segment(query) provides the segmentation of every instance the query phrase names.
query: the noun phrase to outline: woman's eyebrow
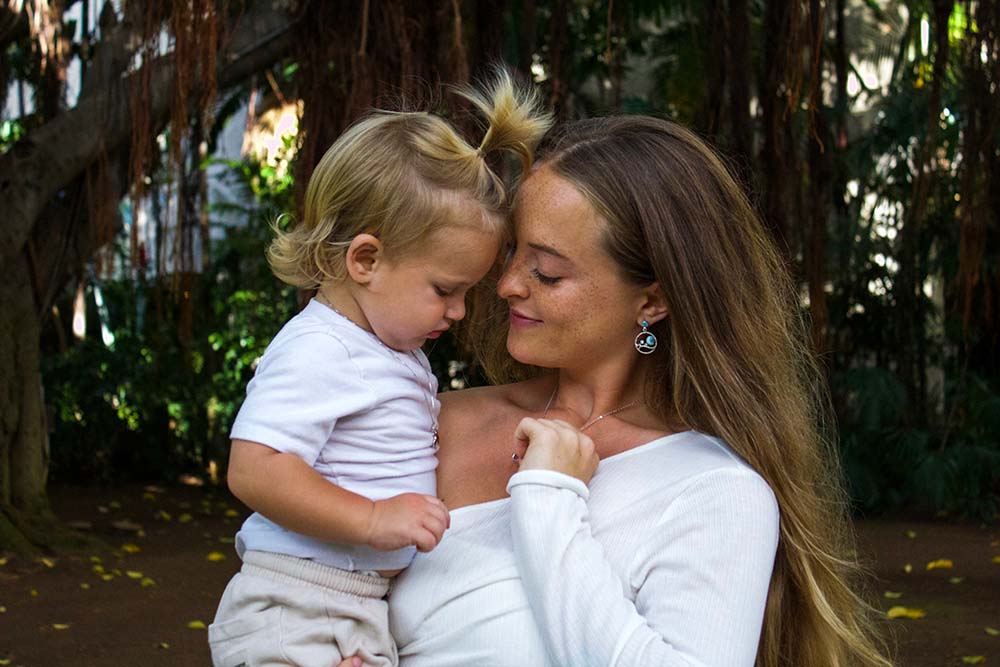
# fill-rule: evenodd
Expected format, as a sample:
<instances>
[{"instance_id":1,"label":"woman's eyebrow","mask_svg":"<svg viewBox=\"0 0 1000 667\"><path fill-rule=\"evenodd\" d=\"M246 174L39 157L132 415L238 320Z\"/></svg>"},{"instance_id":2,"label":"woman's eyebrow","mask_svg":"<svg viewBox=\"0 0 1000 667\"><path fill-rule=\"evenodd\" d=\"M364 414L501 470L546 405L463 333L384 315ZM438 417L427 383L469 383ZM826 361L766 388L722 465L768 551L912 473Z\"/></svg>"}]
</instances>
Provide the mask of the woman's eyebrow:
<instances>
[{"instance_id":1,"label":"woman's eyebrow","mask_svg":"<svg viewBox=\"0 0 1000 667\"><path fill-rule=\"evenodd\" d=\"M529 243L528 246L536 250L556 257L566 261L570 261L569 258L550 246L536 243Z\"/></svg>"}]
</instances>

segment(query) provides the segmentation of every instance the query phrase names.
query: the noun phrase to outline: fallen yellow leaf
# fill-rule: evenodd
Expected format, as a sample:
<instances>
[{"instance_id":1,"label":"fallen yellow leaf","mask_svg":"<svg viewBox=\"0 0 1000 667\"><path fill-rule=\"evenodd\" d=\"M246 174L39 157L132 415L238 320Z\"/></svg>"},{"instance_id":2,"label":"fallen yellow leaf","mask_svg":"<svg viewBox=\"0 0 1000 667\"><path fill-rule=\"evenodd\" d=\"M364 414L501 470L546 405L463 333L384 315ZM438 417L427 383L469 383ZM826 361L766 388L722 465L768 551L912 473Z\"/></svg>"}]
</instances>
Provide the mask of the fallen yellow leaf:
<instances>
[{"instance_id":1,"label":"fallen yellow leaf","mask_svg":"<svg viewBox=\"0 0 1000 667\"><path fill-rule=\"evenodd\" d=\"M917 532L912 530L908 530L904 532L906 536L911 539L915 539L917 536Z\"/></svg>"},{"instance_id":2,"label":"fallen yellow leaf","mask_svg":"<svg viewBox=\"0 0 1000 667\"><path fill-rule=\"evenodd\" d=\"M1000 635L1000 630L997 629L992 627L985 627L984 630L987 634L992 636L996 636Z\"/></svg>"},{"instance_id":3,"label":"fallen yellow leaf","mask_svg":"<svg viewBox=\"0 0 1000 667\"><path fill-rule=\"evenodd\" d=\"M80 584L80 588L85 590L89 590L90 588L90 584L85 582L81 582Z\"/></svg>"},{"instance_id":4,"label":"fallen yellow leaf","mask_svg":"<svg viewBox=\"0 0 1000 667\"><path fill-rule=\"evenodd\" d=\"M95 563L101 563L102 561L101 557L95 556L90 556L90 562Z\"/></svg>"},{"instance_id":5,"label":"fallen yellow leaf","mask_svg":"<svg viewBox=\"0 0 1000 667\"><path fill-rule=\"evenodd\" d=\"M140 547L134 544L129 543L124 545L120 548L124 551L131 554L137 553L141 551Z\"/></svg>"},{"instance_id":6,"label":"fallen yellow leaf","mask_svg":"<svg viewBox=\"0 0 1000 667\"><path fill-rule=\"evenodd\" d=\"M985 656L963 656L961 661L965 664L982 664L986 662Z\"/></svg>"},{"instance_id":7,"label":"fallen yellow leaf","mask_svg":"<svg viewBox=\"0 0 1000 667\"><path fill-rule=\"evenodd\" d=\"M912 566L910 563L906 563L903 568L905 573L911 573L912 571Z\"/></svg>"},{"instance_id":8,"label":"fallen yellow leaf","mask_svg":"<svg viewBox=\"0 0 1000 667\"><path fill-rule=\"evenodd\" d=\"M205 625L202 621L198 620L193 620L195 621L190 621L187 625L188 628L193 629L206 629Z\"/></svg>"},{"instance_id":9,"label":"fallen yellow leaf","mask_svg":"<svg viewBox=\"0 0 1000 667\"><path fill-rule=\"evenodd\" d=\"M0 613L6 613L7 610L5 606L0 606Z\"/></svg>"},{"instance_id":10,"label":"fallen yellow leaf","mask_svg":"<svg viewBox=\"0 0 1000 667\"><path fill-rule=\"evenodd\" d=\"M901 597L903 593L891 591L886 590L883 594L885 598L890 599L897 599Z\"/></svg>"},{"instance_id":11,"label":"fallen yellow leaf","mask_svg":"<svg viewBox=\"0 0 1000 667\"><path fill-rule=\"evenodd\" d=\"M150 501L156 501L156 497L153 493L147 492L142 495L143 499Z\"/></svg>"},{"instance_id":12,"label":"fallen yellow leaf","mask_svg":"<svg viewBox=\"0 0 1000 667\"><path fill-rule=\"evenodd\" d=\"M922 609L899 606L894 606L888 610L887 615L890 619L904 618L913 619L925 618L926 614Z\"/></svg>"},{"instance_id":13,"label":"fallen yellow leaf","mask_svg":"<svg viewBox=\"0 0 1000 667\"><path fill-rule=\"evenodd\" d=\"M165 642L161 642L158 644L158 648L163 649L169 649L170 647L169 643Z\"/></svg>"},{"instance_id":14,"label":"fallen yellow leaf","mask_svg":"<svg viewBox=\"0 0 1000 667\"><path fill-rule=\"evenodd\" d=\"M234 538L232 537L225 536L221 536L218 538L218 542L226 544L233 544L234 542Z\"/></svg>"},{"instance_id":15,"label":"fallen yellow leaf","mask_svg":"<svg viewBox=\"0 0 1000 667\"><path fill-rule=\"evenodd\" d=\"M106 571L102 565L95 565L92 567L92 571L96 574L102 574Z\"/></svg>"},{"instance_id":16,"label":"fallen yellow leaf","mask_svg":"<svg viewBox=\"0 0 1000 667\"><path fill-rule=\"evenodd\" d=\"M172 521L172 515L164 510L160 510L156 515L156 517L165 521Z\"/></svg>"},{"instance_id":17,"label":"fallen yellow leaf","mask_svg":"<svg viewBox=\"0 0 1000 667\"><path fill-rule=\"evenodd\" d=\"M949 583L956 584L962 583L964 581L964 577L952 577L950 578L949 579Z\"/></svg>"},{"instance_id":18,"label":"fallen yellow leaf","mask_svg":"<svg viewBox=\"0 0 1000 667\"><path fill-rule=\"evenodd\" d=\"M12 660L8 659L0 659L0 666L10 665Z\"/></svg>"},{"instance_id":19,"label":"fallen yellow leaf","mask_svg":"<svg viewBox=\"0 0 1000 667\"><path fill-rule=\"evenodd\" d=\"M141 580L140 585L143 587L147 587L155 585L155 581L152 578L146 577Z\"/></svg>"},{"instance_id":20,"label":"fallen yellow leaf","mask_svg":"<svg viewBox=\"0 0 1000 667\"><path fill-rule=\"evenodd\" d=\"M227 517L231 517L231 518L239 516L239 512L233 509L228 509L225 513L226 518Z\"/></svg>"},{"instance_id":21,"label":"fallen yellow leaf","mask_svg":"<svg viewBox=\"0 0 1000 667\"><path fill-rule=\"evenodd\" d=\"M56 630L64 630L69 629L70 625L69 624L57 623L53 623L52 628Z\"/></svg>"},{"instance_id":22,"label":"fallen yellow leaf","mask_svg":"<svg viewBox=\"0 0 1000 667\"><path fill-rule=\"evenodd\" d=\"M4 558L0 558L0 566L6 565L8 561L8 558L6 557L2 557Z\"/></svg>"},{"instance_id":23,"label":"fallen yellow leaf","mask_svg":"<svg viewBox=\"0 0 1000 667\"><path fill-rule=\"evenodd\" d=\"M138 571L126 571L127 577L133 579L140 579L143 577L143 573Z\"/></svg>"},{"instance_id":24,"label":"fallen yellow leaf","mask_svg":"<svg viewBox=\"0 0 1000 667\"><path fill-rule=\"evenodd\" d=\"M30 591L30 595L33 597L37 597L39 594L37 590L35 589L31 589Z\"/></svg>"},{"instance_id":25,"label":"fallen yellow leaf","mask_svg":"<svg viewBox=\"0 0 1000 667\"><path fill-rule=\"evenodd\" d=\"M949 559L939 559L927 563L926 568L927 571L938 569L949 569L953 567L953 562Z\"/></svg>"},{"instance_id":26,"label":"fallen yellow leaf","mask_svg":"<svg viewBox=\"0 0 1000 667\"><path fill-rule=\"evenodd\" d=\"M102 574L101 576L102 580L107 581L111 581L114 577L114 575L110 574Z\"/></svg>"},{"instance_id":27,"label":"fallen yellow leaf","mask_svg":"<svg viewBox=\"0 0 1000 667\"><path fill-rule=\"evenodd\" d=\"M120 509L121 505L119 501L113 501L109 503L109 507L113 508L114 509Z\"/></svg>"},{"instance_id":28,"label":"fallen yellow leaf","mask_svg":"<svg viewBox=\"0 0 1000 667\"><path fill-rule=\"evenodd\" d=\"M181 523L185 523L190 522L193 518L191 514L187 513L183 513L178 517L178 521Z\"/></svg>"},{"instance_id":29,"label":"fallen yellow leaf","mask_svg":"<svg viewBox=\"0 0 1000 667\"><path fill-rule=\"evenodd\" d=\"M41 557L40 562L49 568L53 568L55 566L55 562L52 559L48 558L42 558Z\"/></svg>"},{"instance_id":30,"label":"fallen yellow leaf","mask_svg":"<svg viewBox=\"0 0 1000 667\"><path fill-rule=\"evenodd\" d=\"M1000 556L995 556L992 558L992 562L996 564L1000 564Z\"/></svg>"},{"instance_id":31,"label":"fallen yellow leaf","mask_svg":"<svg viewBox=\"0 0 1000 667\"><path fill-rule=\"evenodd\" d=\"M207 554L206 558L208 561L215 562L221 561L225 559L225 555L220 552L214 551Z\"/></svg>"}]
</instances>

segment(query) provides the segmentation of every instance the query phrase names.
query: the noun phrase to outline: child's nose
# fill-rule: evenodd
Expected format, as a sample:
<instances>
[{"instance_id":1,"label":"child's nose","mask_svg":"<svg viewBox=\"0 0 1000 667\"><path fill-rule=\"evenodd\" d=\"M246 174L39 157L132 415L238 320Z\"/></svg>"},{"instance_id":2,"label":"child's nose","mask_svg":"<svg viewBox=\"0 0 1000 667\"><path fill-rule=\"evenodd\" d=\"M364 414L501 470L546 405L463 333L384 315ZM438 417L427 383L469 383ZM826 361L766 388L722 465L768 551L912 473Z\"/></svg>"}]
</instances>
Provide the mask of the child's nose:
<instances>
[{"instance_id":1,"label":"child's nose","mask_svg":"<svg viewBox=\"0 0 1000 667\"><path fill-rule=\"evenodd\" d=\"M446 318L452 321L457 321L463 319L466 312L466 308L463 296L457 299L457 300L450 304L448 309L445 314Z\"/></svg>"}]
</instances>

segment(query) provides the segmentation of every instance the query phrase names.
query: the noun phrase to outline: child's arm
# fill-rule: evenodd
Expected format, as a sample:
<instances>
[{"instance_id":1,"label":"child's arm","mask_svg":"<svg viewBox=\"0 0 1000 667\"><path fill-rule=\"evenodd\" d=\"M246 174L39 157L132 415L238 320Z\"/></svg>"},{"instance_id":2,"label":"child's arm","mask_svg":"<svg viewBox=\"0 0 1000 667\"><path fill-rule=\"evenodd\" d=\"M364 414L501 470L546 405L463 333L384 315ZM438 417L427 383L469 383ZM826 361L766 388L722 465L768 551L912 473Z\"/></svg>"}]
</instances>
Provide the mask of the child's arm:
<instances>
[{"instance_id":1,"label":"child's arm","mask_svg":"<svg viewBox=\"0 0 1000 667\"><path fill-rule=\"evenodd\" d=\"M450 522L449 512L441 500L432 496L408 493L376 502L332 484L296 454L281 452L264 445L235 438L232 442L227 480L232 493L249 507L282 526L297 533L328 541L351 544L368 545L381 550L391 550L413 545L423 552L429 551L437 545Z\"/></svg>"}]
</instances>

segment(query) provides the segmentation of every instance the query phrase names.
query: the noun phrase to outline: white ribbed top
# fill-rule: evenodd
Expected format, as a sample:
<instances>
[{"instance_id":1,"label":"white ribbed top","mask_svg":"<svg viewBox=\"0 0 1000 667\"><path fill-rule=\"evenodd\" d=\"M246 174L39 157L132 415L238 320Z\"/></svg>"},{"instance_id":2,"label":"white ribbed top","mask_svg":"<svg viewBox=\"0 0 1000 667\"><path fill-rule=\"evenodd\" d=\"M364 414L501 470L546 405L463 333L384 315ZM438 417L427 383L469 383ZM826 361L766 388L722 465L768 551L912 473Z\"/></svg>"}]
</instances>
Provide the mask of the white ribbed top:
<instances>
[{"instance_id":1,"label":"white ribbed top","mask_svg":"<svg viewBox=\"0 0 1000 667\"><path fill-rule=\"evenodd\" d=\"M671 665L734 667L753 665L778 537L778 506L767 483L718 440L693 431L670 435L603 460L588 489L572 477L544 470L515 473L507 487L512 497L453 510L451 527L435 551L419 555L395 581L390 596L390 621L403 667L565 665L574 667Z\"/></svg>"}]
</instances>

